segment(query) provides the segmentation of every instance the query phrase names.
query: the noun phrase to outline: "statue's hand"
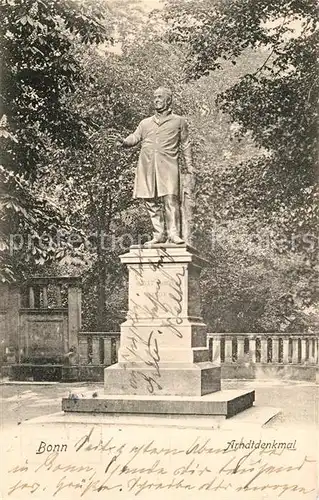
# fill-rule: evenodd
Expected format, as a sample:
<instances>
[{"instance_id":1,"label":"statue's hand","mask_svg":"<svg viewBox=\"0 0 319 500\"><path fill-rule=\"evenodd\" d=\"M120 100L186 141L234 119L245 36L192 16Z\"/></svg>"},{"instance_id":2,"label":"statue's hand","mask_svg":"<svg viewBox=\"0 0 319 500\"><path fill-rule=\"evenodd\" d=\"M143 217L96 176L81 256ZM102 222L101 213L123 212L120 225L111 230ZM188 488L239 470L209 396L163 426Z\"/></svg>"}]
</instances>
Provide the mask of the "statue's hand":
<instances>
[{"instance_id":1,"label":"statue's hand","mask_svg":"<svg viewBox=\"0 0 319 500\"><path fill-rule=\"evenodd\" d=\"M125 146L124 139L119 137L115 142L115 146L118 148L126 147Z\"/></svg>"}]
</instances>

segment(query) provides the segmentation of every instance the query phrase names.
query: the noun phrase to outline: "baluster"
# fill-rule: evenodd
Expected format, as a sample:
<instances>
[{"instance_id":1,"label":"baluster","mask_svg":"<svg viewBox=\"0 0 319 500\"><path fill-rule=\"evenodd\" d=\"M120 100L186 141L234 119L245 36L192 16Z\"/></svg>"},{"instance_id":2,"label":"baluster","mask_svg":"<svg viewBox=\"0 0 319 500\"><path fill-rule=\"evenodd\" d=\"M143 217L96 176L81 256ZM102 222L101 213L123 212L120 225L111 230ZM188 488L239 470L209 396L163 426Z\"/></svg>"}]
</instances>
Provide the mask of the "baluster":
<instances>
[{"instance_id":1,"label":"baluster","mask_svg":"<svg viewBox=\"0 0 319 500\"><path fill-rule=\"evenodd\" d=\"M310 351L310 342L309 338L306 338L306 359L309 363Z\"/></svg>"},{"instance_id":2,"label":"baluster","mask_svg":"<svg viewBox=\"0 0 319 500\"><path fill-rule=\"evenodd\" d=\"M220 337L216 336L216 338L214 335L213 341L212 358L212 362L219 365L221 362L221 353L220 344L221 342Z\"/></svg>"},{"instance_id":3,"label":"baluster","mask_svg":"<svg viewBox=\"0 0 319 500\"><path fill-rule=\"evenodd\" d=\"M232 362L232 339L226 337L225 340L225 363L229 363Z\"/></svg>"},{"instance_id":4,"label":"baluster","mask_svg":"<svg viewBox=\"0 0 319 500\"><path fill-rule=\"evenodd\" d=\"M272 340L272 363L279 363L279 338L277 337L273 337Z\"/></svg>"},{"instance_id":5,"label":"baluster","mask_svg":"<svg viewBox=\"0 0 319 500\"><path fill-rule=\"evenodd\" d=\"M104 337L104 363L107 367L108 366L112 364L112 341L111 337Z\"/></svg>"},{"instance_id":6,"label":"baluster","mask_svg":"<svg viewBox=\"0 0 319 500\"><path fill-rule=\"evenodd\" d=\"M284 364L288 364L289 362L289 338L284 338L283 341L283 362Z\"/></svg>"},{"instance_id":7,"label":"baluster","mask_svg":"<svg viewBox=\"0 0 319 500\"><path fill-rule=\"evenodd\" d=\"M243 362L245 358L244 347L244 337L238 337L237 342L237 362Z\"/></svg>"},{"instance_id":8,"label":"baluster","mask_svg":"<svg viewBox=\"0 0 319 500\"><path fill-rule=\"evenodd\" d=\"M268 359L268 343L267 338L263 338L262 336L261 341L261 355L260 359L261 363L267 363Z\"/></svg>"},{"instance_id":9,"label":"baluster","mask_svg":"<svg viewBox=\"0 0 319 500\"><path fill-rule=\"evenodd\" d=\"M249 341L249 356L250 360L252 363L256 363L256 339L254 338L250 338Z\"/></svg>"},{"instance_id":10,"label":"baluster","mask_svg":"<svg viewBox=\"0 0 319 500\"><path fill-rule=\"evenodd\" d=\"M293 338L292 341L292 363L294 364L298 364L298 340L297 338Z\"/></svg>"},{"instance_id":11,"label":"baluster","mask_svg":"<svg viewBox=\"0 0 319 500\"><path fill-rule=\"evenodd\" d=\"M302 338L301 341L301 364L305 364L307 359L307 342L305 338Z\"/></svg>"},{"instance_id":12,"label":"baluster","mask_svg":"<svg viewBox=\"0 0 319 500\"><path fill-rule=\"evenodd\" d=\"M99 337L95 336L93 336L92 339L92 364L95 365L100 365L100 346Z\"/></svg>"},{"instance_id":13,"label":"baluster","mask_svg":"<svg viewBox=\"0 0 319 500\"><path fill-rule=\"evenodd\" d=\"M314 345L315 340L311 337L309 340L309 363L314 364L315 362L315 350Z\"/></svg>"}]
</instances>

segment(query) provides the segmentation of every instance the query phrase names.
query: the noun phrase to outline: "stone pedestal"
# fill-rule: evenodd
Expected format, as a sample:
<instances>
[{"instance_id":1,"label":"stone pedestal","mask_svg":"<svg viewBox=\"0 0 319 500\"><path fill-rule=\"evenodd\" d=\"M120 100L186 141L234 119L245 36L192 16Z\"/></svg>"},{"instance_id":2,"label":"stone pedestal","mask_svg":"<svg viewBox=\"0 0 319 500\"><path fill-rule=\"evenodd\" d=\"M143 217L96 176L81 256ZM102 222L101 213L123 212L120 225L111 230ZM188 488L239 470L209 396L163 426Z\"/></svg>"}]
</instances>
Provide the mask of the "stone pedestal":
<instances>
[{"instance_id":1,"label":"stone pedestal","mask_svg":"<svg viewBox=\"0 0 319 500\"><path fill-rule=\"evenodd\" d=\"M199 396L220 390L220 367L210 362L209 350L207 346L207 331L200 312L200 285L199 278L201 269L206 262L195 250L187 246L173 246L155 245L151 248L131 247L130 252L121 256L121 262L127 265L129 273L129 303L127 319L121 326L121 341L118 357L118 363L105 369L105 393L121 395L193 396Z\"/></svg>"},{"instance_id":2,"label":"stone pedestal","mask_svg":"<svg viewBox=\"0 0 319 500\"><path fill-rule=\"evenodd\" d=\"M164 415L170 418L174 416L208 416L214 418L228 418L252 406L255 398L254 391L221 391L221 367L218 358L218 364L211 363L207 340L206 326L201 318L200 307L200 283L199 278L201 269L207 262L190 246L155 245L151 248L131 247L129 253L121 256L121 262L127 265L129 273L129 303L127 319L121 326L121 338L117 364L110 366L104 370L105 394L96 398L63 399L62 407L65 412L104 413L115 415Z\"/></svg>"}]
</instances>

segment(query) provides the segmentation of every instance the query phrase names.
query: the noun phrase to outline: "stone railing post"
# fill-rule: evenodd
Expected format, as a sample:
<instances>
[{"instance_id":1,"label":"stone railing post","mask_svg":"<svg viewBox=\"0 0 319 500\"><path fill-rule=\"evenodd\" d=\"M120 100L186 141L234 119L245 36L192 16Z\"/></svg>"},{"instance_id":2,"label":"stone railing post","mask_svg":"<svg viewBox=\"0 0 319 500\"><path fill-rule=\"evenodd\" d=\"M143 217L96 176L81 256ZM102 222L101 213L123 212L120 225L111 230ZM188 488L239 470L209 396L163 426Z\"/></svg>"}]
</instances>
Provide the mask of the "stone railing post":
<instances>
[{"instance_id":1,"label":"stone railing post","mask_svg":"<svg viewBox=\"0 0 319 500\"><path fill-rule=\"evenodd\" d=\"M279 363L279 338L277 337L272 337L272 363Z\"/></svg>"},{"instance_id":2,"label":"stone railing post","mask_svg":"<svg viewBox=\"0 0 319 500\"><path fill-rule=\"evenodd\" d=\"M288 364L289 362L289 338L284 338L283 341L283 364Z\"/></svg>"},{"instance_id":3,"label":"stone railing post","mask_svg":"<svg viewBox=\"0 0 319 500\"><path fill-rule=\"evenodd\" d=\"M249 341L249 358L251 363L256 363L256 338L250 338Z\"/></svg>"},{"instance_id":4,"label":"stone railing post","mask_svg":"<svg viewBox=\"0 0 319 500\"><path fill-rule=\"evenodd\" d=\"M307 339L303 338L301 340L301 363L304 364L307 362Z\"/></svg>"},{"instance_id":5,"label":"stone railing post","mask_svg":"<svg viewBox=\"0 0 319 500\"><path fill-rule=\"evenodd\" d=\"M315 342L316 342L314 338L310 337L309 340L309 363L314 364L315 362Z\"/></svg>"},{"instance_id":6,"label":"stone railing post","mask_svg":"<svg viewBox=\"0 0 319 500\"><path fill-rule=\"evenodd\" d=\"M244 337L239 336L237 339L237 362L241 363L244 362L245 358L244 347Z\"/></svg>"},{"instance_id":7,"label":"stone railing post","mask_svg":"<svg viewBox=\"0 0 319 500\"><path fill-rule=\"evenodd\" d=\"M100 359L100 338L97 336L93 336L92 339L92 364L95 365L99 365L101 364Z\"/></svg>"},{"instance_id":8,"label":"stone railing post","mask_svg":"<svg viewBox=\"0 0 319 500\"><path fill-rule=\"evenodd\" d=\"M298 338L293 338L292 343L292 363L294 364L298 364L299 359L298 356Z\"/></svg>"},{"instance_id":9,"label":"stone railing post","mask_svg":"<svg viewBox=\"0 0 319 500\"><path fill-rule=\"evenodd\" d=\"M214 336L212 340L213 340L212 349L212 362L215 364L220 365L221 363L221 350L220 345L221 341L219 336Z\"/></svg>"},{"instance_id":10,"label":"stone railing post","mask_svg":"<svg viewBox=\"0 0 319 500\"><path fill-rule=\"evenodd\" d=\"M268 359L268 342L267 338L263 337L261 337L261 354L260 359L261 363L267 363Z\"/></svg>"},{"instance_id":11,"label":"stone railing post","mask_svg":"<svg viewBox=\"0 0 319 500\"><path fill-rule=\"evenodd\" d=\"M230 337L225 337L225 363L229 363L232 362L232 338Z\"/></svg>"},{"instance_id":12,"label":"stone railing post","mask_svg":"<svg viewBox=\"0 0 319 500\"><path fill-rule=\"evenodd\" d=\"M110 366L112 363L112 338L108 336L104 336L104 365L106 366Z\"/></svg>"}]
</instances>

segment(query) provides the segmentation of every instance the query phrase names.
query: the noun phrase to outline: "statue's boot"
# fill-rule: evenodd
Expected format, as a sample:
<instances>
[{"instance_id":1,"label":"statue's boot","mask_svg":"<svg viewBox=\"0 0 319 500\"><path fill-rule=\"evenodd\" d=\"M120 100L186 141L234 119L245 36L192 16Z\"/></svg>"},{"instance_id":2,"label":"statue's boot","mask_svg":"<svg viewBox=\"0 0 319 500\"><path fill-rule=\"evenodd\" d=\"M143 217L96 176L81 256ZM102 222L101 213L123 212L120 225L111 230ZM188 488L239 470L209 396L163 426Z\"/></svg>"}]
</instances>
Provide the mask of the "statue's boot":
<instances>
[{"instance_id":1,"label":"statue's boot","mask_svg":"<svg viewBox=\"0 0 319 500\"><path fill-rule=\"evenodd\" d=\"M164 234L154 234L154 237L149 241L145 242L143 246L145 247L149 247L156 244L164 243L166 242L166 238Z\"/></svg>"},{"instance_id":2,"label":"statue's boot","mask_svg":"<svg viewBox=\"0 0 319 500\"><path fill-rule=\"evenodd\" d=\"M168 242L170 243L177 244L175 245L180 245L185 243L185 241L177 235L171 235L170 237L169 235Z\"/></svg>"}]
</instances>

